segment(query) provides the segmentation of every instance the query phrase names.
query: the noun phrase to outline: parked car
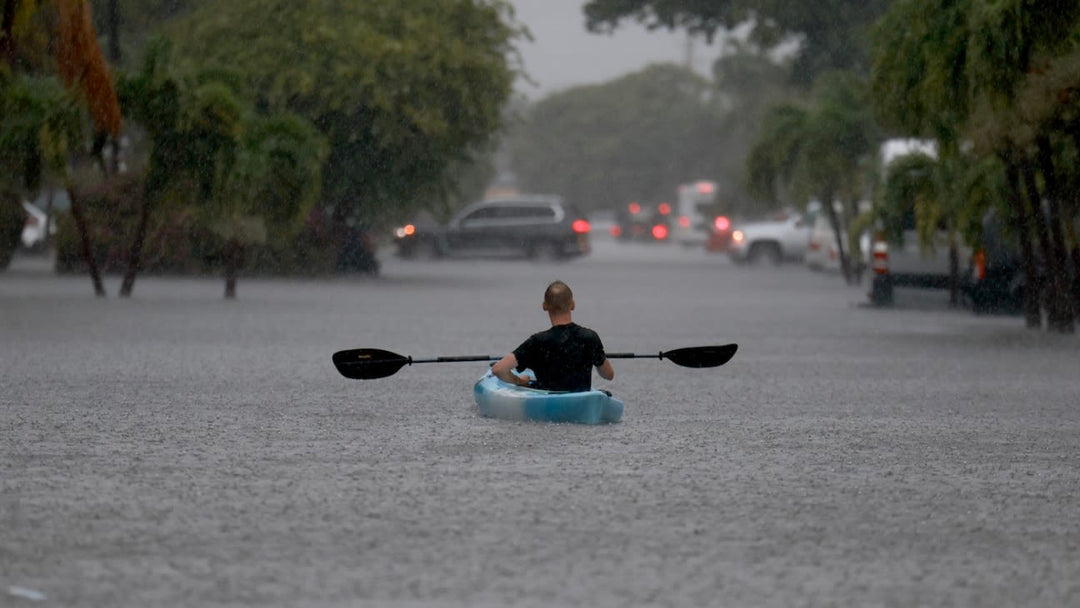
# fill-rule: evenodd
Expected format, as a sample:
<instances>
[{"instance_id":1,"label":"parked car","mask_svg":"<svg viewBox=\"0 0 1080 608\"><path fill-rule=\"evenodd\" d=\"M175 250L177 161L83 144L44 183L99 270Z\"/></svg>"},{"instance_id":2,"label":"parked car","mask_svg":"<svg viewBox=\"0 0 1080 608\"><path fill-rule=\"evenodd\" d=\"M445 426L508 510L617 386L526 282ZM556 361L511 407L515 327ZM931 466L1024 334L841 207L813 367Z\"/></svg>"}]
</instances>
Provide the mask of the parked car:
<instances>
[{"instance_id":1,"label":"parked car","mask_svg":"<svg viewBox=\"0 0 1080 608\"><path fill-rule=\"evenodd\" d=\"M768 262L777 266L785 261L795 261L802 260L808 249L811 229L818 211L812 207L805 213L799 213L788 210L779 212L770 220L743 224L736 226L732 233L728 252L732 260L738 263L749 263Z\"/></svg>"},{"instance_id":2,"label":"parked car","mask_svg":"<svg viewBox=\"0 0 1080 608\"><path fill-rule=\"evenodd\" d=\"M873 241L871 266L874 276L870 298L872 305L892 305L895 287L906 287L924 289L948 289L951 281L949 234L943 229L936 230L929 246L922 245L917 231L914 210L910 210L900 218L900 231L880 231ZM961 243L958 247L958 261L970 259L973 252L971 248ZM899 234L899 240L887 238L890 232Z\"/></svg>"},{"instance_id":3,"label":"parked car","mask_svg":"<svg viewBox=\"0 0 1080 608\"><path fill-rule=\"evenodd\" d=\"M839 251L836 244L835 234L826 215L818 213L810 231L810 238L807 251L803 260L809 269L822 271L836 271L840 269Z\"/></svg>"},{"instance_id":4,"label":"parked car","mask_svg":"<svg viewBox=\"0 0 1080 608\"><path fill-rule=\"evenodd\" d=\"M46 228L50 236L55 235L56 231L55 221L50 222L46 213L36 206L23 200L22 205L27 214L26 220L21 235L21 244L25 249L34 251L41 250L47 242L46 233Z\"/></svg>"},{"instance_id":5,"label":"parked car","mask_svg":"<svg viewBox=\"0 0 1080 608\"><path fill-rule=\"evenodd\" d=\"M455 215L445 226L410 224L395 230L395 242L399 255L406 258L420 256L440 257L445 256L521 256L543 259L560 259L584 255L590 251L589 234L591 227L585 216L576 208L556 195L523 195L516 197L481 201L467 206Z\"/></svg>"},{"instance_id":6,"label":"parked car","mask_svg":"<svg viewBox=\"0 0 1080 608\"><path fill-rule=\"evenodd\" d=\"M671 207L668 203L650 204L631 202L617 214L617 223L612 229L612 234L621 241L662 242L666 242L671 234Z\"/></svg>"},{"instance_id":7,"label":"parked car","mask_svg":"<svg viewBox=\"0 0 1080 608\"><path fill-rule=\"evenodd\" d=\"M982 221L983 232L981 245L972 255L961 282L961 288L965 296L970 300L973 312L980 314L1019 314L1023 311L1025 289L1028 281L1024 271L1019 247L1004 236L1001 224L992 209ZM1037 258L1036 266L1042 273L1042 263Z\"/></svg>"},{"instance_id":8,"label":"parked car","mask_svg":"<svg viewBox=\"0 0 1080 608\"><path fill-rule=\"evenodd\" d=\"M841 264L835 233L827 215L823 213L817 213L810 231L810 239L804 261L808 268L812 270L828 272L840 272ZM870 257L872 239L869 232L863 232L858 240L859 251L846 251L851 262L850 267L858 277L865 269L866 262ZM849 244L846 239L843 244L848 248Z\"/></svg>"}]
</instances>

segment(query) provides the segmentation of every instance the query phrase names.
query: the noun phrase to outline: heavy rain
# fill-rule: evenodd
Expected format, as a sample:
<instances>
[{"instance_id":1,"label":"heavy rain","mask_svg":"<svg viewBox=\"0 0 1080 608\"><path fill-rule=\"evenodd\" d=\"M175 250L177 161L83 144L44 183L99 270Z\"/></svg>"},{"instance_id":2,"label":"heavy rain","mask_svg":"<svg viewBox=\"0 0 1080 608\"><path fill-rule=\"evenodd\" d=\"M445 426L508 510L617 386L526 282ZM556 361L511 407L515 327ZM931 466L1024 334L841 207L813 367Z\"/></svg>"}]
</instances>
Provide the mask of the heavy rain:
<instances>
[{"instance_id":1,"label":"heavy rain","mask_svg":"<svg viewBox=\"0 0 1080 608\"><path fill-rule=\"evenodd\" d=\"M893 0L790 5L756 0L668 1L413 0L386 2L3 0L0 50L0 606L1074 606L1080 603L1080 360L1075 327L1079 307L1080 5ZM571 346L537 346L550 335L571 336ZM592 391L560 383L585 371Z\"/></svg>"}]
</instances>

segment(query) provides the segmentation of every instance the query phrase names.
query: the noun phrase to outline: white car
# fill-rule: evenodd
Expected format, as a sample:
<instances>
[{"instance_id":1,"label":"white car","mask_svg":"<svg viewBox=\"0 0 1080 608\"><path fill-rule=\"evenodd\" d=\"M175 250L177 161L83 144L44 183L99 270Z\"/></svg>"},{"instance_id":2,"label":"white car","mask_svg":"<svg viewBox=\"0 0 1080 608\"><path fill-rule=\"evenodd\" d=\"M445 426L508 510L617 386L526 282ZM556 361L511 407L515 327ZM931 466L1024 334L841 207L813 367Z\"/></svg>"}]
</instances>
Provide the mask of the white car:
<instances>
[{"instance_id":1,"label":"white car","mask_svg":"<svg viewBox=\"0 0 1080 608\"><path fill-rule=\"evenodd\" d=\"M818 214L812 228L808 250L804 258L805 265L812 270L830 272L840 272L841 268L839 252L837 247L835 233L827 217L823 214ZM852 270L859 274L865 267L866 261L870 258L871 246L871 235L867 232L863 232L859 239L859 252L847 251ZM845 248L849 245L845 240Z\"/></svg>"},{"instance_id":2,"label":"white car","mask_svg":"<svg viewBox=\"0 0 1080 608\"><path fill-rule=\"evenodd\" d=\"M812 270L821 270L836 271L840 269L839 253L836 244L835 234L825 214L819 214L811 228L809 245L803 261Z\"/></svg>"},{"instance_id":3,"label":"white car","mask_svg":"<svg viewBox=\"0 0 1080 608\"><path fill-rule=\"evenodd\" d=\"M739 225L733 230L728 248L728 252L732 260L738 263L749 263L768 262L777 265L784 261L802 260L809 249L810 235L817 213L814 208L804 214L788 211L778 213L773 220L756 222Z\"/></svg>"},{"instance_id":4,"label":"white car","mask_svg":"<svg viewBox=\"0 0 1080 608\"><path fill-rule=\"evenodd\" d=\"M21 242L23 247L30 250L35 250L43 248L46 243L46 226L48 226L48 233L50 236L55 234L56 230L55 222L49 222L46 213L36 206L24 200L22 204L27 214L27 218L21 236Z\"/></svg>"}]
</instances>

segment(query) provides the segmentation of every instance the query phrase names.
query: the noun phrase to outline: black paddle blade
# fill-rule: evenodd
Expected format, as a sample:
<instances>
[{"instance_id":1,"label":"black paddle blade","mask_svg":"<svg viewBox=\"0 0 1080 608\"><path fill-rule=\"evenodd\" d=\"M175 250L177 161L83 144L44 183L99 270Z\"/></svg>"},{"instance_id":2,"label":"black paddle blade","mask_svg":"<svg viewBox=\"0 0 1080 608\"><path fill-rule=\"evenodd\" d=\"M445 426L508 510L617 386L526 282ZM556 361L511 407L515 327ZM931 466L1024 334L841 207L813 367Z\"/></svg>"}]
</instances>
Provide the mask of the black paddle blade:
<instances>
[{"instance_id":1,"label":"black paddle blade","mask_svg":"<svg viewBox=\"0 0 1080 608\"><path fill-rule=\"evenodd\" d=\"M344 376L351 379L374 379L386 377L394 374L404 366L411 363L410 358L392 352L379 349L364 348L339 351L333 354L333 362L338 371Z\"/></svg>"},{"instance_id":2,"label":"black paddle blade","mask_svg":"<svg viewBox=\"0 0 1080 608\"><path fill-rule=\"evenodd\" d=\"M691 347L677 349L670 351L662 352L660 358L667 359L680 366L692 368L707 368L721 366L728 362L735 354L738 348L738 344L726 344L728 345Z\"/></svg>"}]
</instances>

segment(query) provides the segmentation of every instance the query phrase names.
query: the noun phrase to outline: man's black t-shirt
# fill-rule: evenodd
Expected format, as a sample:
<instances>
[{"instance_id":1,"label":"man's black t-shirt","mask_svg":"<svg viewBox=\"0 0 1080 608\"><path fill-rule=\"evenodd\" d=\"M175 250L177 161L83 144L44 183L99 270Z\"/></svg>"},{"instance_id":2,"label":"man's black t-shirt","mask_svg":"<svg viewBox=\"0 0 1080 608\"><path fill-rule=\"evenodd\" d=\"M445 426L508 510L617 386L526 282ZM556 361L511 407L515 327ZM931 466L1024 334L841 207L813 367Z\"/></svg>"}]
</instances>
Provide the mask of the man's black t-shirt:
<instances>
[{"instance_id":1,"label":"man's black t-shirt","mask_svg":"<svg viewBox=\"0 0 1080 608\"><path fill-rule=\"evenodd\" d=\"M567 391L585 391L591 388L592 367L603 364L606 358L602 343L597 333L590 329L571 323L564 325L558 325L532 335L513 352L516 358L518 372L528 367L535 373L538 387L548 390Z\"/></svg>"}]
</instances>

